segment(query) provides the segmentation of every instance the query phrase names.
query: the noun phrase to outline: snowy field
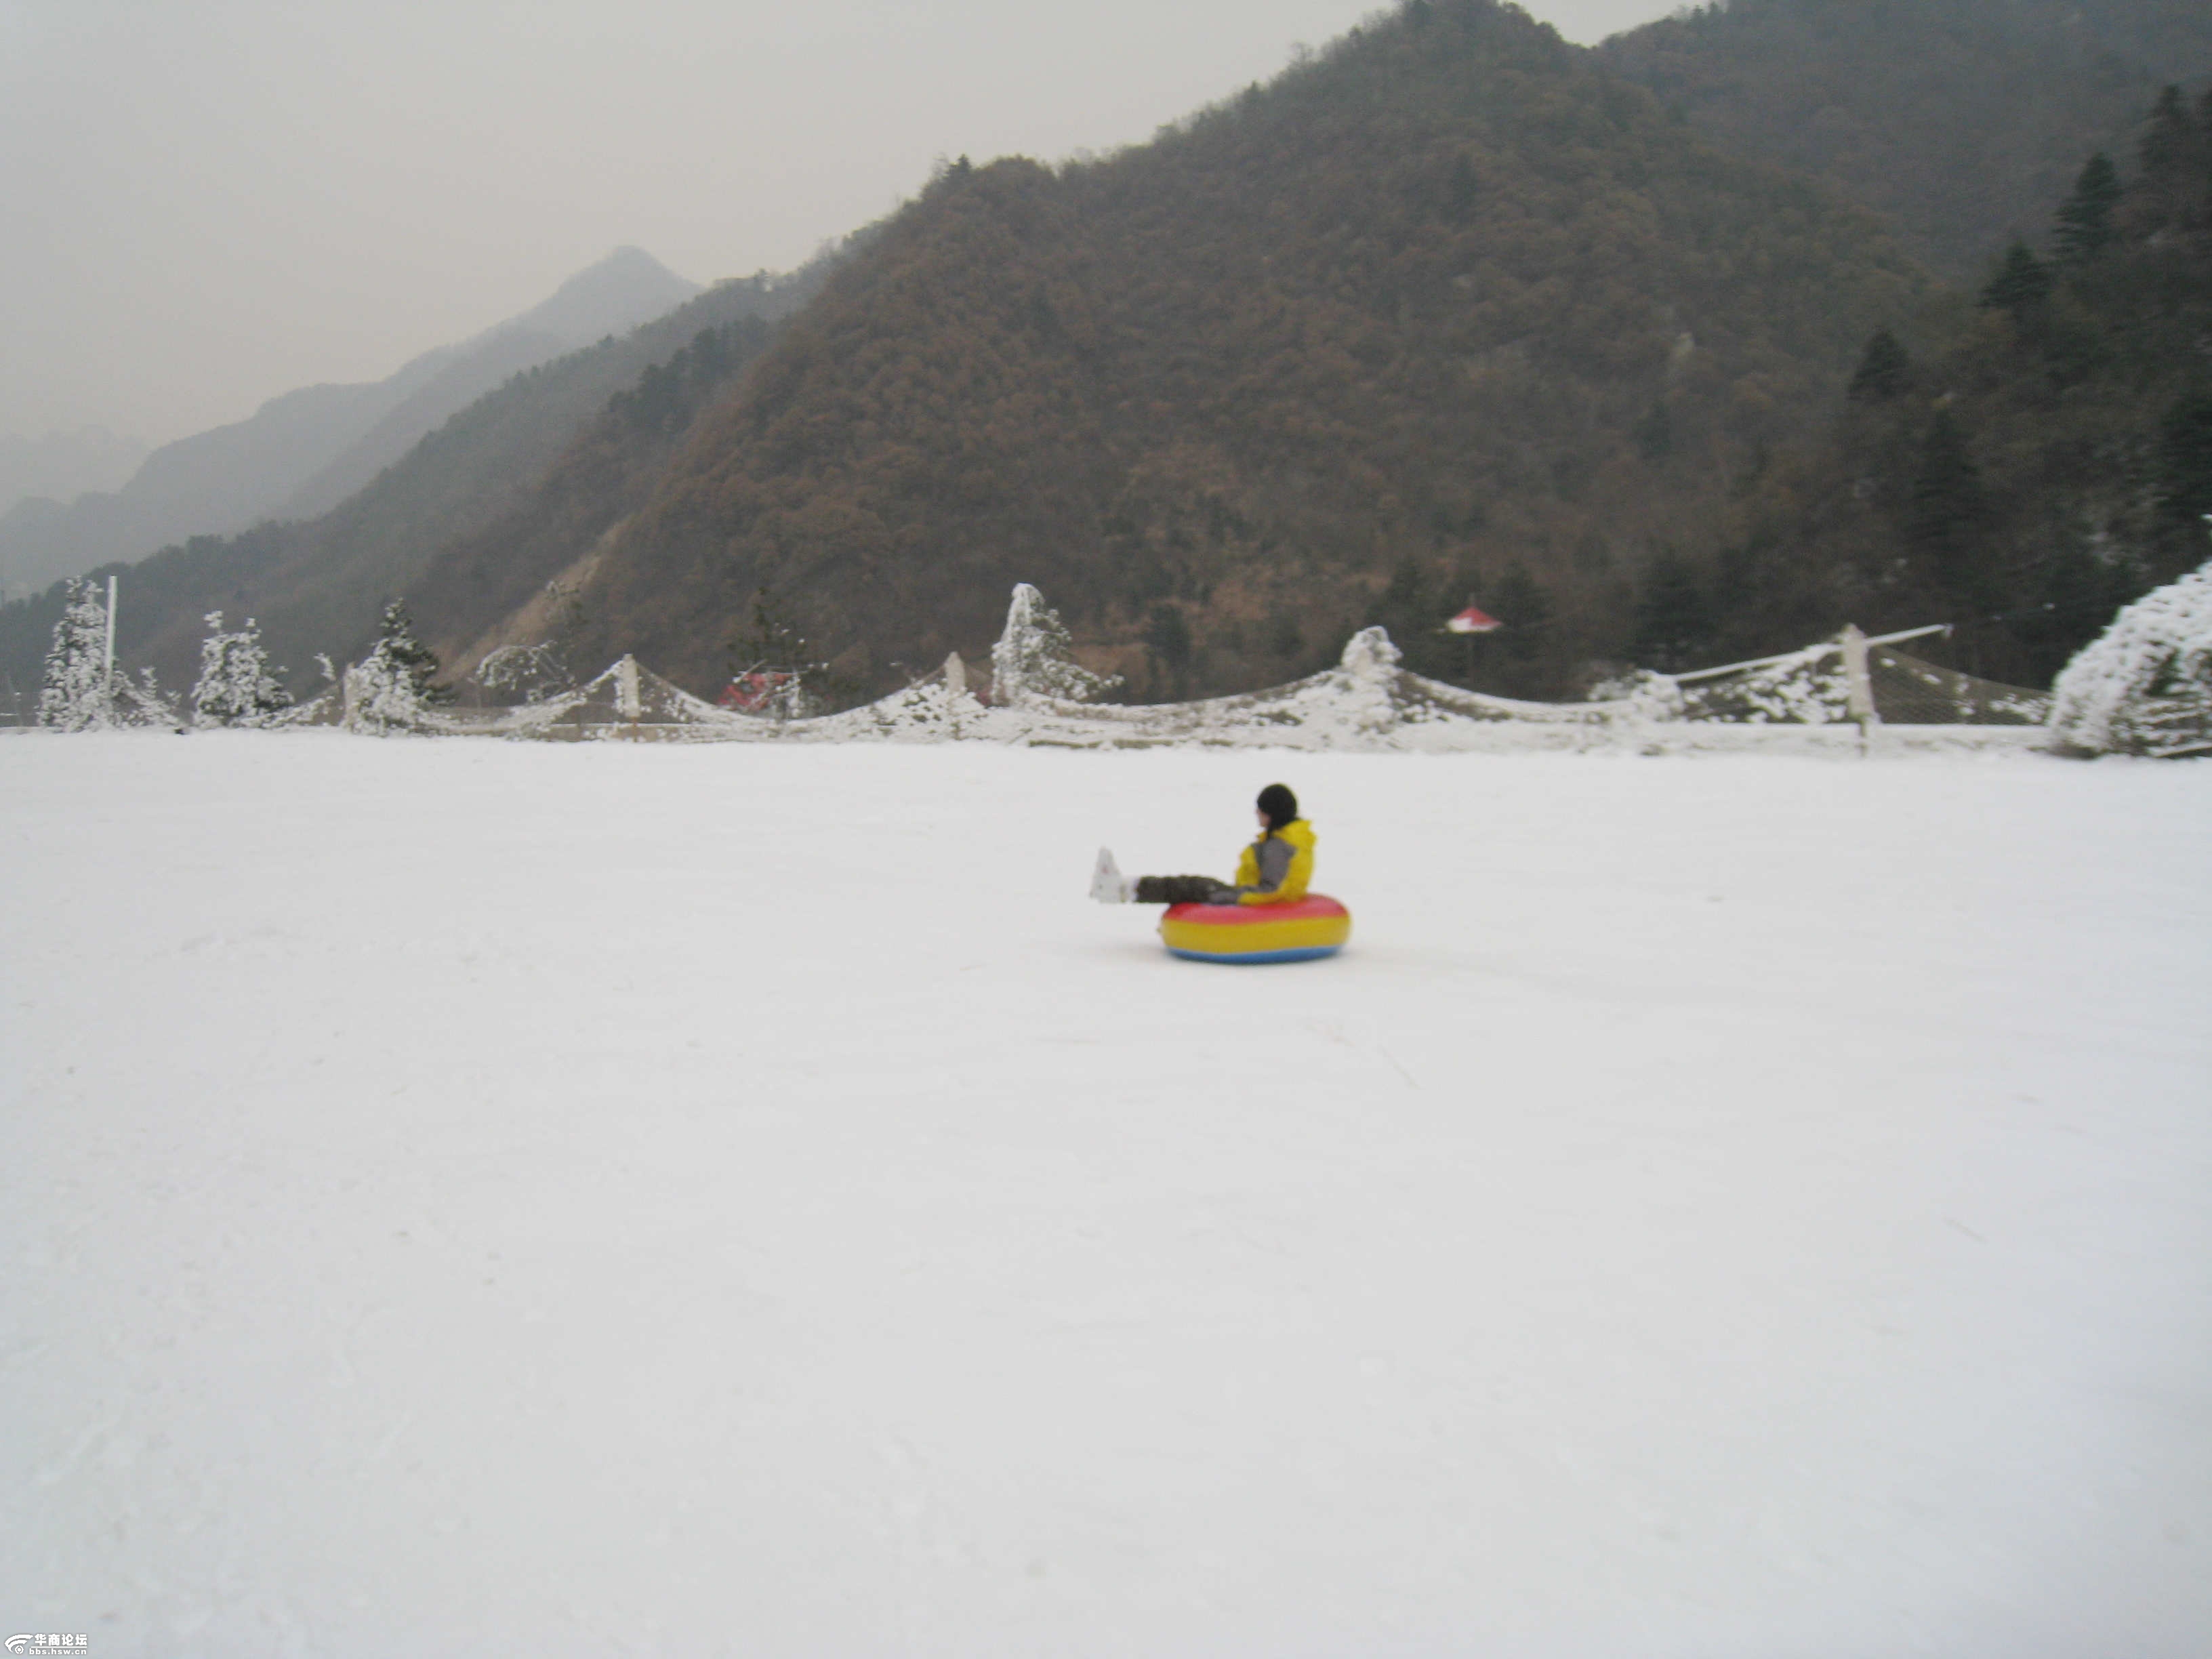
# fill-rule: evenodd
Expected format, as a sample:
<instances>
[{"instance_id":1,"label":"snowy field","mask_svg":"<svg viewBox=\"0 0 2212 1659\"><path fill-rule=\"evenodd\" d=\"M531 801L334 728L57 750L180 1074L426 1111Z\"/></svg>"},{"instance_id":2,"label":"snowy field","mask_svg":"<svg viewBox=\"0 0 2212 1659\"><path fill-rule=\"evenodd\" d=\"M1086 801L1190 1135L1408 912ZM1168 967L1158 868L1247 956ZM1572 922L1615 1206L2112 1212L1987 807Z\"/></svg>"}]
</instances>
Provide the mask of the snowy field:
<instances>
[{"instance_id":1,"label":"snowy field","mask_svg":"<svg viewBox=\"0 0 2212 1659\"><path fill-rule=\"evenodd\" d=\"M91 1655L1590 1656L1595 1659L2198 1656L2212 1650L2212 763L1053 753L980 748L557 746L214 732L0 741L0 1628L88 1634ZM1353 945L1334 962L1238 970L1167 958L1145 912L1085 900L1102 841L1133 871L1228 871L1261 784L1295 786L1320 834L1319 884L1355 910Z\"/></svg>"}]
</instances>

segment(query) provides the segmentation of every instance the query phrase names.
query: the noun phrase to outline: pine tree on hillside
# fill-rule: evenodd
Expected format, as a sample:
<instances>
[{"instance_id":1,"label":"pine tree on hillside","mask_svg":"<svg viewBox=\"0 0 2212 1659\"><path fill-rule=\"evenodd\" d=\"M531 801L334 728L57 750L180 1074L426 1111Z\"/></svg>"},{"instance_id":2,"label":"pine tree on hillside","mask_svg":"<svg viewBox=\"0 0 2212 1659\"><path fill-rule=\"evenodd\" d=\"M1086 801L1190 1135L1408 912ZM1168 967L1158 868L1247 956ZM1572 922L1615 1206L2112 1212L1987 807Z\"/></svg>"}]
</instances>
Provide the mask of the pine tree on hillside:
<instances>
[{"instance_id":1,"label":"pine tree on hillside","mask_svg":"<svg viewBox=\"0 0 2212 1659\"><path fill-rule=\"evenodd\" d=\"M2058 258L2063 264L2087 264L2112 244L2117 237L2112 216L2124 193L2117 170L2107 156L2099 151L2084 166L2069 198L2057 211L2055 242Z\"/></svg>"},{"instance_id":2,"label":"pine tree on hillside","mask_svg":"<svg viewBox=\"0 0 2212 1659\"><path fill-rule=\"evenodd\" d=\"M1637 611L1638 625L1633 651L1636 660L1669 674L1687 671L1712 630L1711 605L1688 563L1674 550L1662 550L1649 566Z\"/></svg>"},{"instance_id":3,"label":"pine tree on hillside","mask_svg":"<svg viewBox=\"0 0 2212 1659\"><path fill-rule=\"evenodd\" d=\"M1507 567L1492 593L1485 593L1482 605L1503 624L1502 631L1492 636L1498 643L1483 653L1491 660L1483 665L1480 689L1510 696L1538 696L1557 695L1545 656L1552 640L1554 608L1549 593L1517 556Z\"/></svg>"},{"instance_id":4,"label":"pine tree on hillside","mask_svg":"<svg viewBox=\"0 0 2212 1659\"><path fill-rule=\"evenodd\" d=\"M2212 391L2185 398L2169 409L2160 423L2157 468L2160 510L2165 518L2179 533L2176 539L2192 552L2202 550L2201 526L2212 511Z\"/></svg>"},{"instance_id":5,"label":"pine tree on hillside","mask_svg":"<svg viewBox=\"0 0 2212 1659\"><path fill-rule=\"evenodd\" d=\"M1978 605L1989 599L1982 544L1990 516L1990 502L1964 436L1948 410L1939 410L1923 441L1918 469L1912 483L1906 527L1909 540L1937 580L1956 598Z\"/></svg>"},{"instance_id":6,"label":"pine tree on hillside","mask_svg":"<svg viewBox=\"0 0 2212 1659\"><path fill-rule=\"evenodd\" d=\"M2197 129L2177 86L2167 85L2157 100L2138 147L2138 155L2146 183L2156 190L2169 186L2185 168L2197 144Z\"/></svg>"},{"instance_id":7,"label":"pine tree on hillside","mask_svg":"<svg viewBox=\"0 0 2212 1659\"><path fill-rule=\"evenodd\" d=\"M1854 402L1883 402L1899 396L1910 389L1912 375L1911 362L1905 347L1887 327L1882 327L1869 338L1848 387L1847 397Z\"/></svg>"},{"instance_id":8,"label":"pine tree on hillside","mask_svg":"<svg viewBox=\"0 0 2212 1659\"><path fill-rule=\"evenodd\" d=\"M2020 320L2046 301L2052 283L2049 272L2023 241L2016 240L2010 246L1998 267L1980 294L1981 308L2004 310Z\"/></svg>"},{"instance_id":9,"label":"pine tree on hillside","mask_svg":"<svg viewBox=\"0 0 2212 1659\"><path fill-rule=\"evenodd\" d=\"M292 707L292 696L270 672L256 622L249 617L241 631L224 632L222 611L212 611L204 619L210 631L203 643L200 674L191 693L192 718L196 725L259 726L270 724L275 717Z\"/></svg>"},{"instance_id":10,"label":"pine tree on hillside","mask_svg":"<svg viewBox=\"0 0 2212 1659\"><path fill-rule=\"evenodd\" d=\"M2174 85L2166 87L2154 108L2138 146L2141 175L2135 212L2141 229L2150 232L2189 217L2191 208L2202 201L2208 164L2207 135Z\"/></svg>"},{"instance_id":11,"label":"pine tree on hillside","mask_svg":"<svg viewBox=\"0 0 2212 1659\"><path fill-rule=\"evenodd\" d=\"M56 626L46 660L38 717L40 725L72 732L116 724L115 693L105 669L107 610L103 590L93 578L69 581L64 613Z\"/></svg>"}]
</instances>

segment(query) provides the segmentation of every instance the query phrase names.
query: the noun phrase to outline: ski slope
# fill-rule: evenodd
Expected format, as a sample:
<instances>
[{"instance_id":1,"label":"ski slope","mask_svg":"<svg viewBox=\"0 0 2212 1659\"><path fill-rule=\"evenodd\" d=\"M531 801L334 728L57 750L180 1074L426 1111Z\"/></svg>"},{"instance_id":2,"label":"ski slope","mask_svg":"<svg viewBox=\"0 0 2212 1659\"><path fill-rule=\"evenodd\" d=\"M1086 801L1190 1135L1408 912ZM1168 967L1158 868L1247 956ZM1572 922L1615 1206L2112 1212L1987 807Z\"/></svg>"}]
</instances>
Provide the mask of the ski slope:
<instances>
[{"instance_id":1,"label":"ski slope","mask_svg":"<svg viewBox=\"0 0 2212 1659\"><path fill-rule=\"evenodd\" d=\"M222 732L8 738L0 757L0 1626L88 1633L94 1655L1576 1656L1741 1659L2204 1654L2212 1627L2212 764L1058 752L963 747L573 746ZM1352 945L1333 962L1238 970L1167 958L1146 912L1083 897L1102 841L1130 872L1228 871L1261 784L1295 787L1320 835L1319 884L1355 911Z\"/></svg>"}]
</instances>

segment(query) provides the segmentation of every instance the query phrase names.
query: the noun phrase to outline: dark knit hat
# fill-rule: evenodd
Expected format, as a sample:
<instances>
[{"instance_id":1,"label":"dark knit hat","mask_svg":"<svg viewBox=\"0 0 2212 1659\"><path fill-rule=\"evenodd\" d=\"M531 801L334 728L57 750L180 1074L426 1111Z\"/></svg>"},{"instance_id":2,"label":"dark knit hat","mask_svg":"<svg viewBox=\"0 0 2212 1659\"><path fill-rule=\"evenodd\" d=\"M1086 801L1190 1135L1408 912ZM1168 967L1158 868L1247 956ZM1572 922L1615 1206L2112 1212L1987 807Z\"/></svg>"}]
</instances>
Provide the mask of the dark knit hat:
<instances>
[{"instance_id":1,"label":"dark knit hat","mask_svg":"<svg viewBox=\"0 0 2212 1659\"><path fill-rule=\"evenodd\" d=\"M1294 793L1285 785L1275 783L1266 787L1259 794L1256 804L1258 810L1267 817L1270 830L1279 830L1298 818L1298 805Z\"/></svg>"}]
</instances>

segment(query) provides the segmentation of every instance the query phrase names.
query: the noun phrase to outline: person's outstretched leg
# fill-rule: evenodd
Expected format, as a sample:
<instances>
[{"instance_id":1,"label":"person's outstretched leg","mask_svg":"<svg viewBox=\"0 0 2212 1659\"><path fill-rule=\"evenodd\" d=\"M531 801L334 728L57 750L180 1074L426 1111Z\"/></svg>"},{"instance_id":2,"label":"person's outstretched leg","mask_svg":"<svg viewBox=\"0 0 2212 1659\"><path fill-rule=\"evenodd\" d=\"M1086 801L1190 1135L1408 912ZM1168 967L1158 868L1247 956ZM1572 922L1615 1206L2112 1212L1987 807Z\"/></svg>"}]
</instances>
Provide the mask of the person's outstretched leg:
<instances>
[{"instance_id":1,"label":"person's outstretched leg","mask_svg":"<svg viewBox=\"0 0 2212 1659\"><path fill-rule=\"evenodd\" d=\"M1134 902L1164 904L1217 902L1215 896L1224 891L1223 884L1212 877L1192 875L1175 876L1148 876L1139 878L1133 884Z\"/></svg>"},{"instance_id":2,"label":"person's outstretched leg","mask_svg":"<svg viewBox=\"0 0 2212 1659\"><path fill-rule=\"evenodd\" d=\"M1101 848L1095 867L1090 891L1094 901L1109 903L1134 902L1153 904L1235 902L1235 891L1211 877L1191 875L1128 878L1121 872L1110 850Z\"/></svg>"}]
</instances>

